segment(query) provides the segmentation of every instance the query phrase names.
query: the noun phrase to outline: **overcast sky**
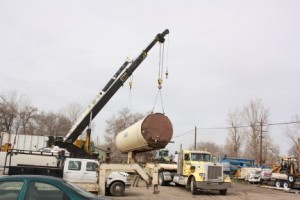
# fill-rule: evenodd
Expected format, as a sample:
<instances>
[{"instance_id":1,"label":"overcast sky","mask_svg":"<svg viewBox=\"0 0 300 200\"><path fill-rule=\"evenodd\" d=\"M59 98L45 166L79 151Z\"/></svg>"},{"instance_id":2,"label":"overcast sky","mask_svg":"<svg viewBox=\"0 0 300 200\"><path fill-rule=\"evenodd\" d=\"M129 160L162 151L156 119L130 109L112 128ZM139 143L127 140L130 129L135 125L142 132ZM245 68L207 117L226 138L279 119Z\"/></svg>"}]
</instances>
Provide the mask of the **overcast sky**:
<instances>
[{"instance_id":1,"label":"overcast sky","mask_svg":"<svg viewBox=\"0 0 300 200\"><path fill-rule=\"evenodd\" d=\"M169 69L169 78L164 81L162 92L164 111L174 125L174 144L169 144L168 148L175 151L181 142L184 148L191 147L194 137L191 131L198 126L198 142L215 142L223 145L227 135L227 130L200 129L204 128L225 127L228 112L244 106L252 99L260 98L265 107L270 109L270 123L289 122L293 116L300 113L300 28L299 24L300 14L300 1L296 0L218 0L164 0L92 1L68 0L55 1L25 0L1 0L0 8L0 92L14 90L30 99L33 105L44 111L57 111L71 103L78 103L85 108L127 58L135 59L154 38L159 33L168 28L170 32L166 42L165 68ZM159 58L159 44L149 52L147 58L134 73L131 97L132 112L144 113L153 109L157 90L157 85ZM99 136L100 142L104 143L102 136L104 131L106 120L128 105L129 87L125 84L98 115L95 120L96 128L93 133L93 137ZM281 144L281 153L285 154L292 143L282 135L282 126L273 126L268 129L276 144ZM162 112L160 101L154 111ZM177 137L187 132L191 133Z\"/></svg>"}]
</instances>

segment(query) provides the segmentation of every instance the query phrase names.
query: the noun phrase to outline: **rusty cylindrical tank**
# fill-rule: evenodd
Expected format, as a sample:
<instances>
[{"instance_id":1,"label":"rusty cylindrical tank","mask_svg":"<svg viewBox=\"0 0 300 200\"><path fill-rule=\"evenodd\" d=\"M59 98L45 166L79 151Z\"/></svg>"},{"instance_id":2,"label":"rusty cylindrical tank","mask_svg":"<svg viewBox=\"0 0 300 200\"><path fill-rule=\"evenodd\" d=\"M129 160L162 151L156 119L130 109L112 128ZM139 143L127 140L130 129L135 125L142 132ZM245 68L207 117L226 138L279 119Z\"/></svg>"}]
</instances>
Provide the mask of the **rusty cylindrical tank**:
<instances>
[{"instance_id":1,"label":"rusty cylindrical tank","mask_svg":"<svg viewBox=\"0 0 300 200\"><path fill-rule=\"evenodd\" d=\"M170 141L172 137L173 133L173 129L172 124L168 117L161 113L155 113L151 114L137 122L118 134L116 138L116 145L122 153L134 152L137 153L164 148Z\"/></svg>"}]
</instances>

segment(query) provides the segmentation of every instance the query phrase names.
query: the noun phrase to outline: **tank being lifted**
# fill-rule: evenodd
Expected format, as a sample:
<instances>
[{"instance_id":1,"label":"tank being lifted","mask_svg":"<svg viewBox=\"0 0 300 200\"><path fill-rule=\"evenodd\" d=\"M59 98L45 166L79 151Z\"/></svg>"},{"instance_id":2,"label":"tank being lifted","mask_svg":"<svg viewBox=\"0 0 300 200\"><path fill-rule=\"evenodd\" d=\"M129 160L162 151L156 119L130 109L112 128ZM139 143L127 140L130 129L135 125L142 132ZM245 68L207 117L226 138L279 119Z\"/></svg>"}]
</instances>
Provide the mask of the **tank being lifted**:
<instances>
[{"instance_id":1,"label":"tank being lifted","mask_svg":"<svg viewBox=\"0 0 300 200\"><path fill-rule=\"evenodd\" d=\"M116 145L122 153L134 152L135 153L144 152L164 148L170 141L172 137L173 133L173 129L172 124L168 117L161 113L153 113L142 119L126 129L118 134L116 138Z\"/></svg>"}]
</instances>

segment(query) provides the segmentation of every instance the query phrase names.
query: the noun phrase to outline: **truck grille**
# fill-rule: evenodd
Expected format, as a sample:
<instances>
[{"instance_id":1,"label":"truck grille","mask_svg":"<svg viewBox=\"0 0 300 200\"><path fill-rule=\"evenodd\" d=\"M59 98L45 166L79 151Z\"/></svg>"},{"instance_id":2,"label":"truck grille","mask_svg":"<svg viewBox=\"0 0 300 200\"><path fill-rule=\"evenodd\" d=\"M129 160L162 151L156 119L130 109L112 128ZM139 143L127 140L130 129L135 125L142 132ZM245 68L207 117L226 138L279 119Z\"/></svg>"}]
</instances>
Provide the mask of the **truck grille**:
<instances>
[{"instance_id":1,"label":"truck grille","mask_svg":"<svg viewBox=\"0 0 300 200\"><path fill-rule=\"evenodd\" d=\"M216 181L221 180L223 179L222 174L223 176L222 167L223 166L207 166L207 181Z\"/></svg>"}]
</instances>

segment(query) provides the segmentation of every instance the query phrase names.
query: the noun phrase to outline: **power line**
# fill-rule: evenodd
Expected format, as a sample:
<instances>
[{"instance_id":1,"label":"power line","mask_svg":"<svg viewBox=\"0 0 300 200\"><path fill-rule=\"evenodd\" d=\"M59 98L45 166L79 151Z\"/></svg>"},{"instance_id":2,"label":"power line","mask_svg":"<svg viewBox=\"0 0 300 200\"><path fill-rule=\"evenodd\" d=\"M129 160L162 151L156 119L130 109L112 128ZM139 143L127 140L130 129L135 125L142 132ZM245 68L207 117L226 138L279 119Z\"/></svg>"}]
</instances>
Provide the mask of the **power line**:
<instances>
[{"instance_id":1,"label":"power line","mask_svg":"<svg viewBox=\"0 0 300 200\"><path fill-rule=\"evenodd\" d=\"M266 124L270 126L277 125L284 125L291 124L300 123L300 121L296 121L292 122L286 122L278 123L274 123Z\"/></svg>"},{"instance_id":2,"label":"power line","mask_svg":"<svg viewBox=\"0 0 300 200\"><path fill-rule=\"evenodd\" d=\"M193 130L188 131L184 133L174 136L174 138L177 137L179 137L189 133L194 132L194 128Z\"/></svg>"},{"instance_id":3,"label":"power line","mask_svg":"<svg viewBox=\"0 0 300 200\"><path fill-rule=\"evenodd\" d=\"M204 130L224 130L234 128L248 128L252 126L246 125L242 125L240 126L236 126L222 127L218 127L202 128L198 128L197 126L197 129ZM292 121L290 122L284 122L272 123L264 124L261 126L273 126L284 125L300 123L300 121ZM194 132L194 130L190 130L190 131L185 132L181 134L174 136L174 138L177 137L179 137L189 133Z\"/></svg>"}]
</instances>

